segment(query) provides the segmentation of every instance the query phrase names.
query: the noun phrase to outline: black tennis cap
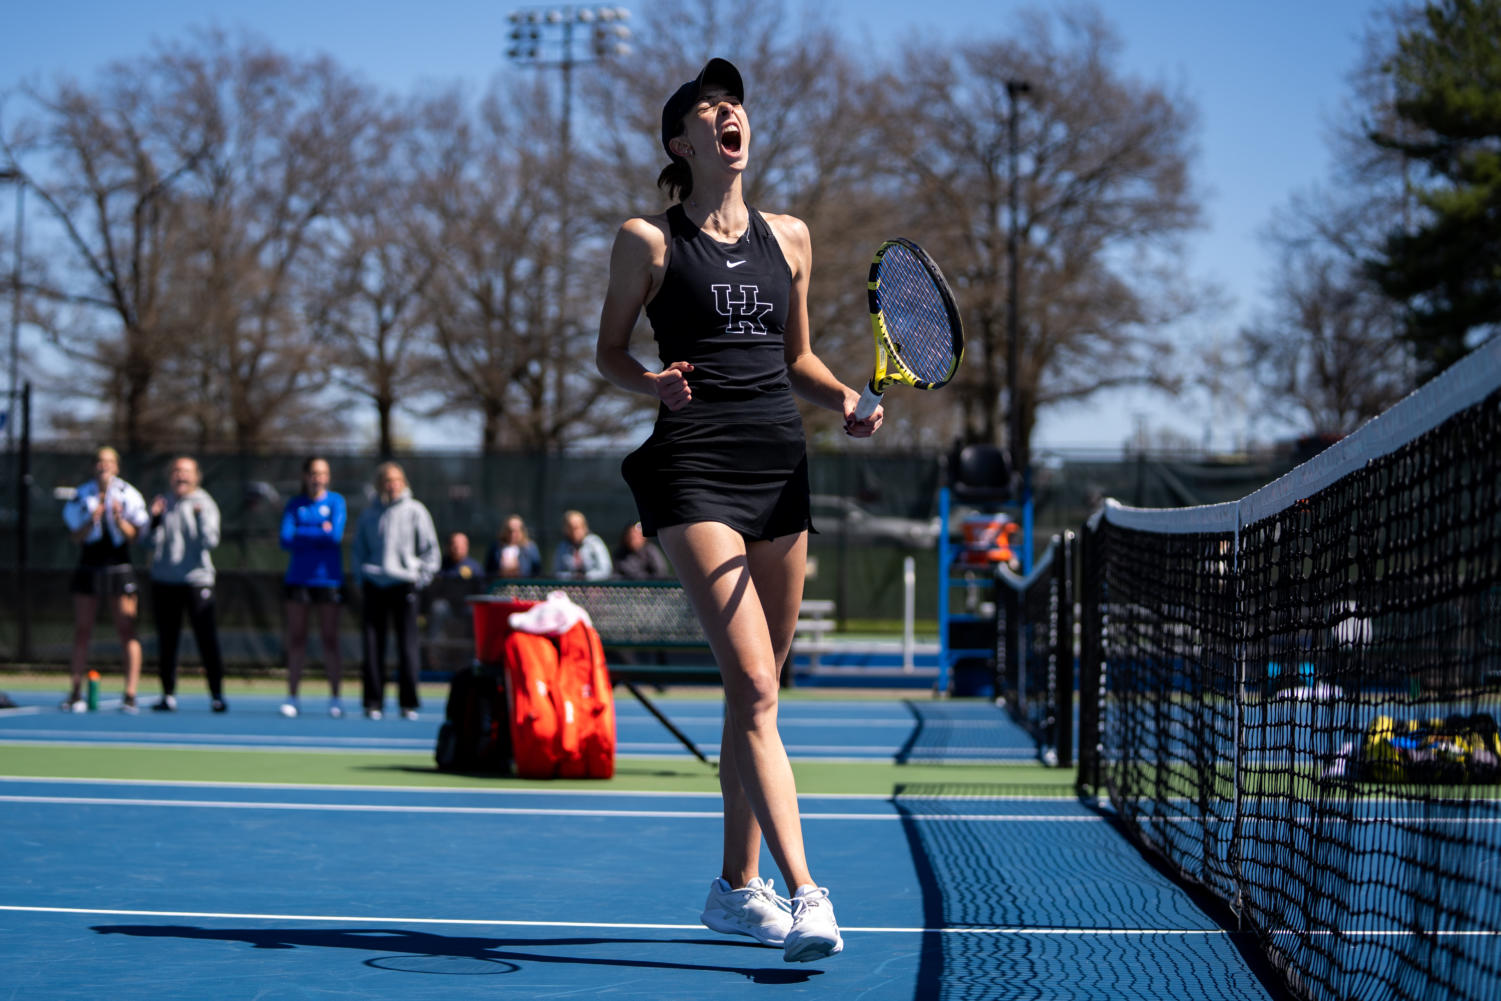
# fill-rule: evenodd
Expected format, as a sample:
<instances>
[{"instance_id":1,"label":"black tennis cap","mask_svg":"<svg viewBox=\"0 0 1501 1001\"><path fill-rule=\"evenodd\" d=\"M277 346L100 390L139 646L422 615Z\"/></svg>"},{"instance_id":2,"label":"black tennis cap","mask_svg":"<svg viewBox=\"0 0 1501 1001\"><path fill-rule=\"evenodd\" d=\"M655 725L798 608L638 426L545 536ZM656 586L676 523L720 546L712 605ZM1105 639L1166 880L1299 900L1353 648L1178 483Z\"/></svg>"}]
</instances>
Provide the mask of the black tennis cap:
<instances>
[{"instance_id":1,"label":"black tennis cap","mask_svg":"<svg viewBox=\"0 0 1501 1001\"><path fill-rule=\"evenodd\" d=\"M734 65L725 59L713 58L708 61L696 78L685 83L677 89L664 105L662 113L662 144L670 157L677 158L668 147L669 141L683 132L683 119L692 110L704 88L709 85L720 86L740 101L744 101L744 88L741 75Z\"/></svg>"}]
</instances>

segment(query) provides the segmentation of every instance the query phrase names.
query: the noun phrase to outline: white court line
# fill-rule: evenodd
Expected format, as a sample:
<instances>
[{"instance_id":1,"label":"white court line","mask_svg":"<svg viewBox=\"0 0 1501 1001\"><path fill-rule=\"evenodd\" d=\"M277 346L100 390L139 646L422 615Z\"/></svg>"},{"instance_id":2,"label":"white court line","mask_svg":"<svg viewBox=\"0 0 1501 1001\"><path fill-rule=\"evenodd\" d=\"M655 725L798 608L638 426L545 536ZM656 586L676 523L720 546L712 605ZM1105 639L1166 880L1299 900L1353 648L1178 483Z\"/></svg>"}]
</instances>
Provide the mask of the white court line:
<instances>
[{"instance_id":1,"label":"white court line","mask_svg":"<svg viewBox=\"0 0 1501 1001\"><path fill-rule=\"evenodd\" d=\"M702 931L700 924L574 922L527 920L439 918L351 915L310 915L258 913L173 911L8 905L0 904L0 912L193 919L354 923L365 924L486 926L497 927ZM918 934L1087 937L1235 937L1255 933L1213 929L1160 929L1140 928L1122 929L1010 926L967 927L939 927L841 926L841 932L884 934ZM1425 930L1420 933L1402 929L1335 929L1312 931L1277 929L1270 934L1309 937L1402 937L1417 934L1440 937L1497 937L1501 933L1490 931Z\"/></svg>"},{"instance_id":2,"label":"white court line","mask_svg":"<svg viewBox=\"0 0 1501 1001\"><path fill-rule=\"evenodd\" d=\"M583 788L449 786L359 785L323 783L245 782L198 780L61 777L0 775L0 783L153 786L180 788L302 790L360 792L393 792L397 793L502 796L552 796L594 798L638 797L643 798L722 798L719 791L643 790ZM975 801L1076 802L1073 796L956 794L952 796L922 796L921 799ZM893 796L883 793L799 793L799 800L831 799L893 802Z\"/></svg>"},{"instance_id":3,"label":"white court line","mask_svg":"<svg viewBox=\"0 0 1501 1001\"><path fill-rule=\"evenodd\" d=\"M83 735L74 730L28 729L0 739L3 744L95 743L108 746L139 745L165 747L187 746L204 748L233 747L286 750L344 747L356 749L430 750L434 737L363 737L270 735L164 734L159 737L134 731L93 731ZM789 743L785 745L788 753L831 753L885 755L894 755L893 745L806 745ZM1008 747L968 747L956 750L971 756L1036 758L1037 752L1032 748ZM681 743L648 741L621 741L618 746L639 750L682 750ZM719 744L711 742L702 742L698 745L707 752L718 752Z\"/></svg>"},{"instance_id":4,"label":"white court line","mask_svg":"<svg viewBox=\"0 0 1501 1001\"><path fill-rule=\"evenodd\" d=\"M431 755L430 740L418 747L367 747L301 746L295 747L222 743L161 742L136 740L121 741L67 740L57 739L31 740L0 737L0 746L65 747L107 749L146 749L240 751L270 753L331 754L400 754L426 757Z\"/></svg>"},{"instance_id":5,"label":"white court line","mask_svg":"<svg viewBox=\"0 0 1501 1001\"><path fill-rule=\"evenodd\" d=\"M887 728L913 730L919 726L918 721L912 718L903 719L883 718L868 719L856 718L843 718L823 719L811 717L786 716L783 711L778 720L780 727L853 728ZM929 720L922 723L925 728L938 729L992 729L1002 724L999 715L995 721L975 720ZM675 724L698 724L720 726L723 722L723 717L669 716ZM628 719L633 723L645 723L654 721L652 717L644 713L630 713ZM787 704L783 703L780 711L785 710ZM617 713L617 720L621 719L623 714Z\"/></svg>"},{"instance_id":6,"label":"white court line","mask_svg":"<svg viewBox=\"0 0 1501 1001\"><path fill-rule=\"evenodd\" d=\"M961 753L971 759L980 761L1000 759L1034 760L1039 756L1035 747L966 747L962 748L921 748L905 752L907 758L935 758L947 762L959 762ZM788 754L837 754L883 756L883 760L894 759L898 750L891 745L809 745L783 743ZM640 750L683 749L680 743L662 742L622 741L619 746ZM718 753L720 746L717 742L698 742L698 746L706 753ZM852 758L849 760L870 760Z\"/></svg>"},{"instance_id":7,"label":"white court line","mask_svg":"<svg viewBox=\"0 0 1501 1001\"><path fill-rule=\"evenodd\" d=\"M259 734L234 734L232 739L253 746L283 744L287 745L310 744L359 746L363 745L406 746L429 748L433 743L433 737L375 736L371 737ZM144 734L139 731L91 731L84 733L70 729L29 729L14 731L17 739L38 738L96 738L101 742L116 739L147 742L157 739L157 735ZM161 734L159 739L200 746L209 742L223 742L228 735L220 733L208 734Z\"/></svg>"},{"instance_id":8,"label":"white court line","mask_svg":"<svg viewBox=\"0 0 1501 1001\"><path fill-rule=\"evenodd\" d=\"M0 802L63 805L159 807L237 810L274 810L314 812L584 817L629 817L663 819L689 819L722 820L722 811L691 811L517 807L494 807L426 805L295 803L256 801L225 801L103 797L0 795ZM1007 814L911 815L871 813L802 812L802 820L900 821L907 819L925 823L1012 822L1102 822L1105 818L1093 815L1072 816Z\"/></svg>"},{"instance_id":9,"label":"white court line","mask_svg":"<svg viewBox=\"0 0 1501 1001\"><path fill-rule=\"evenodd\" d=\"M222 801L111 797L0 795L0 802L60 805L165 807L237 810L272 810L322 812L520 816L617 817L721 820L723 815L717 811L689 811L549 808L537 807L476 807L464 806L269 802L265 801ZM921 823L1101 823L1108 819L1100 815L1012 814L931 814L851 813L804 811L801 815L804 820L902 821L907 819ZM1419 818L1395 816L1360 818L1359 823L1386 823L1405 826L1492 824L1501 822L1493 818Z\"/></svg>"},{"instance_id":10,"label":"white court line","mask_svg":"<svg viewBox=\"0 0 1501 1001\"><path fill-rule=\"evenodd\" d=\"M1373 814L1362 816L1326 816L1322 819L1334 822L1361 825L1384 823L1397 824L1426 825L1455 824L1470 825L1501 824L1501 818L1483 817L1433 817L1392 814ZM1263 824L1279 825L1286 823L1309 825L1314 818L1309 814L1288 814L1274 817L1242 821L1242 826L1254 828ZM1209 826L1223 826L1235 824L1235 818L1160 817L1151 819L1151 823L1202 824Z\"/></svg>"},{"instance_id":11,"label":"white court line","mask_svg":"<svg viewBox=\"0 0 1501 1001\"><path fill-rule=\"evenodd\" d=\"M559 921L354 916L137 910L0 905L0 911L9 912L196 919L313 922L343 922L364 924L490 926L500 927L696 931L705 931L701 924L575 922ZM1121 929L997 927L930 928L918 927L840 926L841 932L904 934L1012 935L1095 936L1144 936L1149 935L1215 937L1235 934L1222 929Z\"/></svg>"},{"instance_id":12,"label":"white court line","mask_svg":"<svg viewBox=\"0 0 1501 1001\"><path fill-rule=\"evenodd\" d=\"M431 757L431 741L419 741L414 746L354 747L309 745L296 747L226 743L205 743L131 740L124 741L46 739L38 740L0 737L0 746L93 748L98 749L154 749L241 752L323 754L386 754ZM864 757L846 756L853 749L847 746L831 747L823 754L819 749L788 746L787 751L799 762L862 764L899 762L889 747L874 748ZM1036 759L1036 752L1005 750L983 756L944 754L906 755L902 761L922 763L930 761L959 765L981 765L1031 762ZM678 743L642 743L624 742L617 746L617 759L662 758L666 751L671 758L688 758ZM706 754L713 756L718 754L717 745L699 745Z\"/></svg>"},{"instance_id":13,"label":"white court line","mask_svg":"<svg viewBox=\"0 0 1501 1001\"><path fill-rule=\"evenodd\" d=\"M44 707L40 706L27 706L23 705L0 709L0 718L6 718L33 715L37 715L42 712Z\"/></svg>"}]
</instances>

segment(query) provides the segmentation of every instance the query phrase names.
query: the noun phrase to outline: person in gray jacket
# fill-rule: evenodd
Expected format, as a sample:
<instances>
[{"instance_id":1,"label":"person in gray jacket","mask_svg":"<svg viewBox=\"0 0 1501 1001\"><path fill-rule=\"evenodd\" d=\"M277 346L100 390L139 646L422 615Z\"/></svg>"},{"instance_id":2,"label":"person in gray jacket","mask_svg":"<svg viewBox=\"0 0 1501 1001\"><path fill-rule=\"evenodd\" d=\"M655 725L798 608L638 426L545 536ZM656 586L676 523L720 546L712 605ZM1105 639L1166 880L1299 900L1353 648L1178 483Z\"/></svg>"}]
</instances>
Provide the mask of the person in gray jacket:
<instances>
[{"instance_id":1,"label":"person in gray jacket","mask_svg":"<svg viewBox=\"0 0 1501 1001\"><path fill-rule=\"evenodd\" d=\"M385 688L385 649L388 626L394 628L397 648L399 705L404 718L416 720L420 703L417 686L419 663L418 605L420 591L434 578L441 565L441 553L433 521L425 506L413 498L402 467L391 461L378 466L375 477L376 499L362 513L356 527L352 553L352 576L359 583L362 597L363 643L363 702L366 716L374 720L382 717Z\"/></svg>"},{"instance_id":2,"label":"person in gray jacket","mask_svg":"<svg viewBox=\"0 0 1501 1001\"><path fill-rule=\"evenodd\" d=\"M216 571L209 552L220 543L221 513L211 496L201 486L201 470L193 457L181 456L173 460L168 471L169 494L156 496L149 507L150 523L145 542L151 547L151 595L158 638L159 668L163 696L151 707L157 711L175 711L179 641L184 613L190 622L203 663L214 713L228 710L223 697L223 665L217 633L215 609Z\"/></svg>"}]
</instances>

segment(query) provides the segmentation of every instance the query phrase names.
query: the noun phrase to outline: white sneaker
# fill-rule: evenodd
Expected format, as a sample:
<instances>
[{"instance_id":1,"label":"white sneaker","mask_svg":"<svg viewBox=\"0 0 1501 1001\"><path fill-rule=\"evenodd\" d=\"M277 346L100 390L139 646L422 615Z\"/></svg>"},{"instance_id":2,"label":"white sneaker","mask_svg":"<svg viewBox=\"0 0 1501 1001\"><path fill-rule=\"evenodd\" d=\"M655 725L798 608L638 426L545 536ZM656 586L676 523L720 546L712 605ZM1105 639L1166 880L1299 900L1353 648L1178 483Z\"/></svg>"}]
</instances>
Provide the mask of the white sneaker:
<instances>
[{"instance_id":1,"label":"white sneaker","mask_svg":"<svg viewBox=\"0 0 1501 1001\"><path fill-rule=\"evenodd\" d=\"M751 879L744 889L735 889L721 877L715 877L700 921L707 927L718 932L750 936L769 946L782 946L792 924L791 906L787 900L774 894L774 880Z\"/></svg>"},{"instance_id":2,"label":"white sneaker","mask_svg":"<svg viewBox=\"0 0 1501 1001\"><path fill-rule=\"evenodd\" d=\"M340 719L343 715L343 710L339 700L331 700L328 706L328 715L334 719Z\"/></svg>"},{"instance_id":3,"label":"white sneaker","mask_svg":"<svg viewBox=\"0 0 1501 1001\"><path fill-rule=\"evenodd\" d=\"M419 714L417 710L413 709L404 709L401 713L403 719L409 721L415 721L419 719Z\"/></svg>"},{"instance_id":4,"label":"white sneaker","mask_svg":"<svg viewBox=\"0 0 1501 1001\"><path fill-rule=\"evenodd\" d=\"M788 962L807 962L834 955L842 951L843 944L826 888L808 885L798 888L791 901L791 928L786 934L784 946L784 960Z\"/></svg>"},{"instance_id":5,"label":"white sneaker","mask_svg":"<svg viewBox=\"0 0 1501 1001\"><path fill-rule=\"evenodd\" d=\"M376 708L367 708L365 711L366 718L377 722L383 718L383 714L381 710Z\"/></svg>"},{"instance_id":6,"label":"white sneaker","mask_svg":"<svg viewBox=\"0 0 1501 1001\"><path fill-rule=\"evenodd\" d=\"M60 708L63 712L76 713L86 713L88 708L87 703L83 698L75 698L69 697L62 701Z\"/></svg>"},{"instance_id":7,"label":"white sneaker","mask_svg":"<svg viewBox=\"0 0 1501 1001\"><path fill-rule=\"evenodd\" d=\"M288 718L294 718L298 716L299 710L298 705L292 702L288 702L281 705L279 711L282 716Z\"/></svg>"}]
</instances>

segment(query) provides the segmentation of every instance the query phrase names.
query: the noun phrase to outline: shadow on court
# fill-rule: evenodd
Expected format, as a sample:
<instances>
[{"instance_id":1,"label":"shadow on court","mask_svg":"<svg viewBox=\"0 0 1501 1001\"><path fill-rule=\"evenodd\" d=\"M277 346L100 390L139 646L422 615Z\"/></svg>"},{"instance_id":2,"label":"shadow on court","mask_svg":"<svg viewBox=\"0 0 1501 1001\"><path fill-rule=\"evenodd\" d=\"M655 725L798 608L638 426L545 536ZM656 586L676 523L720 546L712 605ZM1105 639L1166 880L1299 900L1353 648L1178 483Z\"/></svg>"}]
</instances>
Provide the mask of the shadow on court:
<instances>
[{"instance_id":1,"label":"shadow on court","mask_svg":"<svg viewBox=\"0 0 1501 1001\"><path fill-rule=\"evenodd\" d=\"M96 925L91 928L98 934L244 943L258 949L346 949L371 954L361 962L368 967L399 972L445 975L501 975L520 972L526 964L572 965L582 968L613 968L724 973L746 978L757 984L799 984L821 974L821 970L790 967L747 967L678 963L656 960L563 955L518 951L533 948L585 949L589 947L635 945L657 949L672 945L712 946L767 953L765 946L723 940L611 938L607 937L513 938L450 936L398 929L218 929L176 925Z\"/></svg>"},{"instance_id":2,"label":"shadow on court","mask_svg":"<svg viewBox=\"0 0 1501 1001\"><path fill-rule=\"evenodd\" d=\"M1067 997L1088 1001L1131 1001L1166 998L1213 998L1222 1001L1287 1001L1255 947L1254 936L1235 934L1206 914L1192 895L1155 868L1103 817L1081 804L1076 816L1022 826L984 819L1007 813L1004 799L1027 791L1003 784L909 784L896 785L893 795L921 890L924 928L946 930L924 934L914 997L927 1001L990 1001L1010 997Z\"/></svg>"}]
</instances>

